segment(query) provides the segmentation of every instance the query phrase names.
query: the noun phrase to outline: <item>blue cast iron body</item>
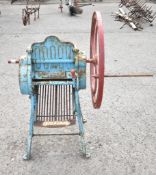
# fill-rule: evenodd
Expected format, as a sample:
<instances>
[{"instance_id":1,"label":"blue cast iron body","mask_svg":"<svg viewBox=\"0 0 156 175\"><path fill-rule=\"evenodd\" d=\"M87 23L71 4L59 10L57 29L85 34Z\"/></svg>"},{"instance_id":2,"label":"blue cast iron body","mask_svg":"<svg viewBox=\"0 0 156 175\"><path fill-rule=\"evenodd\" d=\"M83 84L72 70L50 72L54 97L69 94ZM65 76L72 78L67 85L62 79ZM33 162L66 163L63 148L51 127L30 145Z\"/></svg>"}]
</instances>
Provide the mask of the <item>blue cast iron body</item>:
<instances>
[{"instance_id":1,"label":"blue cast iron body","mask_svg":"<svg viewBox=\"0 0 156 175\"><path fill-rule=\"evenodd\" d=\"M32 44L28 50L26 56L22 57L19 62L19 80L20 90L22 94L26 94L30 96L31 102L31 111L29 127L29 134L27 142L26 154L24 155L24 159L29 159L31 155L31 146L33 134L33 127L36 120L36 112L37 96L35 93L35 87L41 84L56 85L72 85L74 90L73 92L74 94L75 112L77 119L79 127L80 132L79 133L81 140L81 147L82 153L86 156L88 155L84 138L84 134L83 121L82 114L79 101L79 97L78 90L86 88L86 63L83 53L79 52L79 50L75 48L73 44L69 42L63 42L59 40L56 36L49 36L42 42ZM75 69L76 78L71 77L71 70Z\"/></svg>"},{"instance_id":2,"label":"blue cast iron body","mask_svg":"<svg viewBox=\"0 0 156 175\"><path fill-rule=\"evenodd\" d=\"M70 80L72 79L70 70L71 71L73 68L76 72L77 78L79 86L78 89L85 89L86 87L86 62L85 60L80 58L81 53L76 49L75 48L73 44L69 42L62 42L55 36L50 36L46 38L44 42L36 43L32 44L31 48L27 50L27 54L24 58L20 59L20 74L19 72L20 87L21 93L24 94L30 95L32 94L33 86L33 81L42 80L48 80L46 79L53 80Z\"/></svg>"}]
</instances>

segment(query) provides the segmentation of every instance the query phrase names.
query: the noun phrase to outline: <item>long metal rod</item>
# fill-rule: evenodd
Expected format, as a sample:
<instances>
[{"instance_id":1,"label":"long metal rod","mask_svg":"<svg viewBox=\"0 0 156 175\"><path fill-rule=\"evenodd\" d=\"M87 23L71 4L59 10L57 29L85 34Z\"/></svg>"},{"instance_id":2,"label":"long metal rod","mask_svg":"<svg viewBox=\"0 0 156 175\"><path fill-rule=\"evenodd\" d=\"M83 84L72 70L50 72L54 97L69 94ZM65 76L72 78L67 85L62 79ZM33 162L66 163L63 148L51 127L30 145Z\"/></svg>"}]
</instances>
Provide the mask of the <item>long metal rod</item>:
<instances>
[{"instance_id":1,"label":"long metal rod","mask_svg":"<svg viewBox=\"0 0 156 175\"><path fill-rule=\"evenodd\" d=\"M50 136L54 135L58 136L61 135L59 136L64 135L80 135L80 133L66 133L62 134L64 133L60 134L55 133L53 134L33 134L33 136Z\"/></svg>"},{"instance_id":2,"label":"long metal rod","mask_svg":"<svg viewBox=\"0 0 156 175\"><path fill-rule=\"evenodd\" d=\"M52 91L52 87L53 86L49 85L50 89L50 101L49 114L49 118L50 116L49 121L51 121L52 111L51 112L52 106L52 97L53 99L52 95L53 89Z\"/></svg>"},{"instance_id":3,"label":"long metal rod","mask_svg":"<svg viewBox=\"0 0 156 175\"><path fill-rule=\"evenodd\" d=\"M41 108L40 110L41 102L41 86L37 87L39 88L38 99L38 114L37 115L41 116ZM40 118L40 120L41 120L41 119Z\"/></svg>"},{"instance_id":4,"label":"long metal rod","mask_svg":"<svg viewBox=\"0 0 156 175\"><path fill-rule=\"evenodd\" d=\"M49 102L49 84L47 87L47 92L46 105L46 114L48 117L48 112ZM48 118L46 119L49 120Z\"/></svg>"},{"instance_id":5,"label":"long metal rod","mask_svg":"<svg viewBox=\"0 0 156 175\"><path fill-rule=\"evenodd\" d=\"M64 117L66 113L65 108L66 104L65 95L65 86L62 87L64 88L63 91L64 103Z\"/></svg>"},{"instance_id":6,"label":"long metal rod","mask_svg":"<svg viewBox=\"0 0 156 175\"><path fill-rule=\"evenodd\" d=\"M53 95L55 95L54 91L55 87L53 85L52 87L52 116L56 115L55 114L54 106L55 104L55 96ZM51 117L51 121L53 121L54 117Z\"/></svg>"},{"instance_id":7,"label":"long metal rod","mask_svg":"<svg viewBox=\"0 0 156 175\"><path fill-rule=\"evenodd\" d=\"M62 117L63 113L63 108L62 110L63 107L62 102L63 98L62 91L62 85L60 85L61 87L60 91L61 90L60 94L61 92L60 98L61 96L61 103L60 101L61 107L61 122L63 117L63 115Z\"/></svg>"},{"instance_id":8,"label":"long metal rod","mask_svg":"<svg viewBox=\"0 0 156 175\"><path fill-rule=\"evenodd\" d=\"M155 75L151 74L108 74L103 76L107 78L108 77L109 78L122 77L152 77Z\"/></svg>"}]
</instances>

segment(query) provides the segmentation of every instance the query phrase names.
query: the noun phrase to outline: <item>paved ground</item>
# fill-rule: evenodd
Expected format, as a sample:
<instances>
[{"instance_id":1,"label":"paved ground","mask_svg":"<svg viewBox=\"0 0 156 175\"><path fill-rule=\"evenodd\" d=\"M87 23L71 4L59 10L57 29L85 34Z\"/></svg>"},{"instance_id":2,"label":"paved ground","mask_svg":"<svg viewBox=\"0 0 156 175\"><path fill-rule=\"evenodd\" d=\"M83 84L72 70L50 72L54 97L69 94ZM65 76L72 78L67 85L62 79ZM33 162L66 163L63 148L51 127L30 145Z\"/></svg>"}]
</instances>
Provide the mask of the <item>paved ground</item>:
<instances>
[{"instance_id":1,"label":"paved ground","mask_svg":"<svg viewBox=\"0 0 156 175\"><path fill-rule=\"evenodd\" d=\"M84 115L88 121L85 125L87 141L92 155L91 159L87 160L81 157L79 153L79 146L78 137L61 137L35 138L33 142L32 153L32 160L27 162L22 161L23 150L28 130L29 113L30 105L28 97L20 94L18 83L18 66L14 65L8 65L7 60L11 58L15 58L25 53L26 47L33 42L38 41L42 41L47 35L55 35L64 40L71 41L77 45L77 47L89 54L89 40L91 16L94 10L100 10L102 14L105 31L106 73L138 73L142 72L147 73L151 72L156 73L156 63L155 59L156 53L156 24L152 27L146 26L143 32L135 32L126 26L121 30L119 29L122 24L113 20L111 13L117 10L117 4L108 3L85 7L82 16L72 17L69 16L66 7L62 15L58 10L58 5L51 5L41 6L40 19L35 22L31 20L31 25L24 27L21 22L21 10L23 6L0 5L0 9L3 13L0 17L0 82L0 175L45 175L50 174L55 175L156 175L156 120L155 116L156 110L156 84L155 77L151 78L107 78L105 81L105 91L103 103L100 110L93 110L90 95L89 79L87 89L80 93L82 109ZM153 5L153 9L156 9L156 5ZM76 130L74 127L68 130ZM57 130L51 130L51 132L57 132Z\"/></svg>"}]
</instances>

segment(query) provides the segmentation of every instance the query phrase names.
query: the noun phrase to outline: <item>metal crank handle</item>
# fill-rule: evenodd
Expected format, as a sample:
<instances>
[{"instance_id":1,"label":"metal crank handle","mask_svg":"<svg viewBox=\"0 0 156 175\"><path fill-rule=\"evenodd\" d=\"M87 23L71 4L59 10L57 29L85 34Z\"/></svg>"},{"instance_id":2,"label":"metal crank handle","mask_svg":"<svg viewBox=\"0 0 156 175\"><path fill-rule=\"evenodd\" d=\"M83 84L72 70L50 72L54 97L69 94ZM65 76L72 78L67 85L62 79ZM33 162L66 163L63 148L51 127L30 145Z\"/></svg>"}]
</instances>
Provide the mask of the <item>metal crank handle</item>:
<instances>
[{"instance_id":1,"label":"metal crank handle","mask_svg":"<svg viewBox=\"0 0 156 175\"><path fill-rule=\"evenodd\" d=\"M8 60L8 64L19 64L19 59L10 59L12 60Z\"/></svg>"}]
</instances>

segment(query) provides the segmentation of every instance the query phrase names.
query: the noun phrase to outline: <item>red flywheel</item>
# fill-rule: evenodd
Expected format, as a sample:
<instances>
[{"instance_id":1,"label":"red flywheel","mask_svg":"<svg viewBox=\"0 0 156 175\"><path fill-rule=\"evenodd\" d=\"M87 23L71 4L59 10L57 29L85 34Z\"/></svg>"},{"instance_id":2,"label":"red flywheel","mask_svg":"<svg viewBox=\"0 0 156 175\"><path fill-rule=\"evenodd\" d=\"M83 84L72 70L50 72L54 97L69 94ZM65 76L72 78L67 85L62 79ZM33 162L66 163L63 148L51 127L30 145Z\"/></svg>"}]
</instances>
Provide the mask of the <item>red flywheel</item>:
<instances>
[{"instance_id":1,"label":"red flywheel","mask_svg":"<svg viewBox=\"0 0 156 175\"><path fill-rule=\"evenodd\" d=\"M104 80L104 40L104 33L102 19L100 12L97 11L93 13L92 20L91 30L90 43L90 78L91 90L92 100L94 108L100 108L102 101L103 96Z\"/></svg>"}]
</instances>

